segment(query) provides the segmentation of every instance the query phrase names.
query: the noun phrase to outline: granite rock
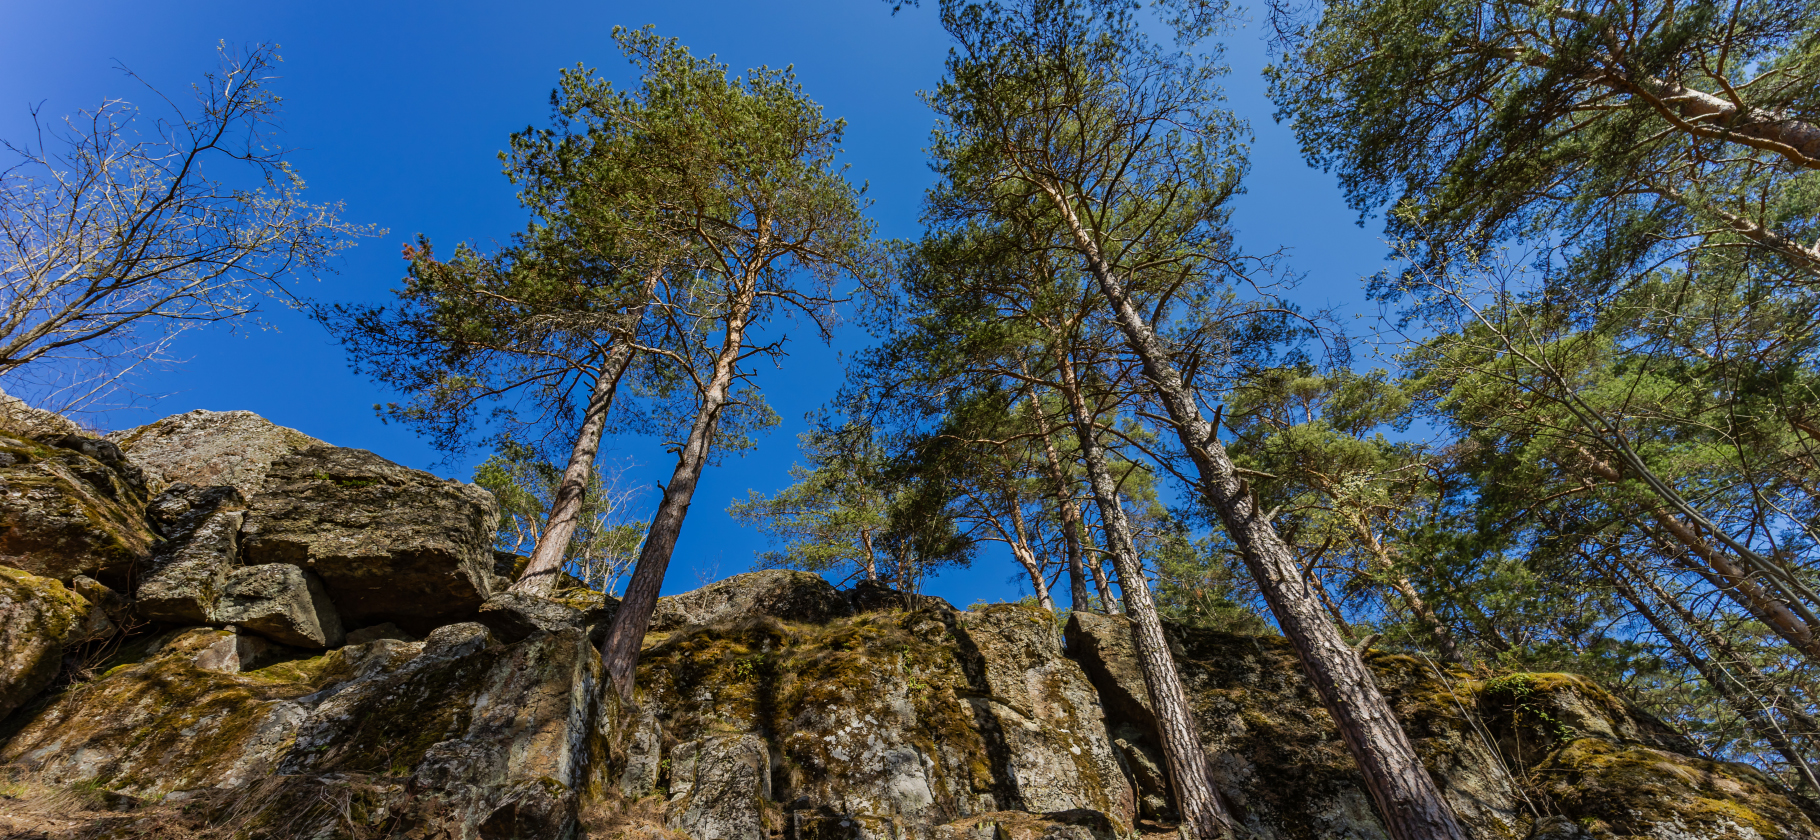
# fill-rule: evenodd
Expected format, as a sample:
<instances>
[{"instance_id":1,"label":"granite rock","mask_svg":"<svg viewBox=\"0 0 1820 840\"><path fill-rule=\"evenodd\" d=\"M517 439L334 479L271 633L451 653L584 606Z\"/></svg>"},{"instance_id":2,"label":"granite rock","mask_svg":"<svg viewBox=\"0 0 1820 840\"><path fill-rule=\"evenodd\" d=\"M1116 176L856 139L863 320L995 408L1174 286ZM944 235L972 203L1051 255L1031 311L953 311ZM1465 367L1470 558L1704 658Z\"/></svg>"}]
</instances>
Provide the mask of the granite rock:
<instances>
[{"instance_id":1,"label":"granite rock","mask_svg":"<svg viewBox=\"0 0 1820 840\"><path fill-rule=\"evenodd\" d=\"M273 463L242 528L241 557L246 565L281 563L302 567L320 576L344 623L355 626L389 621L419 636L440 625L472 619L494 588L492 540L499 510L491 495L481 488L399 466L367 451L323 446L288 455Z\"/></svg>"},{"instance_id":2,"label":"granite rock","mask_svg":"<svg viewBox=\"0 0 1820 840\"><path fill-rule=\"evenodd\" d=\"M313 573L283 563L237 568L228 577L213 611L217 622L230 624L286 645L317 650L342 645L344 634L338 614L320 580Z\"/></svg>"},{"instance_id":3,"label":"granite rock","mask_svg":"<svg viewBox=\"0 0 1820 840\"><path fill-rule=\"evenodd\" d=\"M658 599L651 623L651 630L662 631L766 616L793 622L820 623L851 614L852 610L841 593L816 574L786 570L765 570L733 576L690 592Z\"/></svg>"},{"instance_id":4,"label":"granite rock","mask_svg":"<svg viewBox=\"0 0 1820 840\"><path fill-rule=\"evenodd\" d=\"M166 484L185 483L197 486L233 486L247 499L257 494L273 461L305 449L328 444L292 429L278 426L250 411L217 412L198 409L107 436L153 479Z\"/></svg>"}]
</instances>

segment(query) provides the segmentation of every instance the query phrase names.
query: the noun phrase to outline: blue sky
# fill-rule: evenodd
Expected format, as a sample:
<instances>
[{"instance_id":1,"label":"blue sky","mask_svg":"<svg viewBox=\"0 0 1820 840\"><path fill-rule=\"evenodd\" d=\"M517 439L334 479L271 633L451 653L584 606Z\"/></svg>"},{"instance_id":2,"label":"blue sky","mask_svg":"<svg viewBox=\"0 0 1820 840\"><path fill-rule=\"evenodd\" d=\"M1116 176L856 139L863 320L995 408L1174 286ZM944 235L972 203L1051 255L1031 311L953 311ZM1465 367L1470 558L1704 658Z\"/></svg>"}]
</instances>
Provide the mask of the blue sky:
<instances>
[{"instance_id":1,"label":"blue sky","mask_svg":"<svg viewBox=\"0 0 1820 840\"><path fill-rule=\"evenodd\" d=\"M115 96L150 106L146 90L116 69L124 64L167 93L179 93L214 64L215 43L278 42L284 60L273 89L285 98L286 140L316 202L345 202L344 219L388 230L344 254L335 273L298 284L296 293L328 300L383 301L402 273L399 247L421 232L447 247L463 239L483 245L506 238L525 221L495 156L512 132L544 122L559 68L584 63L623 83L629 75L607 34L614 25L647 25L735 68L793 65L804 88L830 115L847 118L846 156L854 179L867 181L882 235L916 237L922 192L932 179L923 153L932 117L916 95L937 83L948 45L931 8L908 8L894 16L882 0L816 0L786 3L514 2L116 2L8 0L0 43L0 139L24 139L32 105L52 120ZM191 333L176 350L184 364L135 381L147 399L97 419L119 429L195 408L248 410L336 444L369 449L398 462L466 480L474 461L450 464L407 429L378 422L371 406L396 396L349 371L341 348L319 326L274 304L264 311L269 327ZM1247 248L1288 250L1293 267L1307 276L1293 297L1307 309L1338 307L1354 330L1368 330L1377 309L1365 301L1361 278L1382 266L1384 250L1375 221L1360 229L1329 175L1305 167L1288 128L1274 124L1258 71L1266 60L1256 25L1228 36L1231 105L1254 128L1253 170L1235 220ZM804 414L830 397L840 380L840 355L863 346L864 334L850 325L829 348L808 336L794 342L781 370L765 370L758 381L784 422L743 458L730 458L703 477L665 589L675 593L748 568L765 539L727 518L724 507L749 489L771 492L786 484ZM958 604L1019 597L1011 563L992 554L971 570L953 571L929 583L926 590ZM648 487L667 478L674 462L648 438L610 440L606 458L632 469L627 482Z\"/></svg>"}]
</instances>

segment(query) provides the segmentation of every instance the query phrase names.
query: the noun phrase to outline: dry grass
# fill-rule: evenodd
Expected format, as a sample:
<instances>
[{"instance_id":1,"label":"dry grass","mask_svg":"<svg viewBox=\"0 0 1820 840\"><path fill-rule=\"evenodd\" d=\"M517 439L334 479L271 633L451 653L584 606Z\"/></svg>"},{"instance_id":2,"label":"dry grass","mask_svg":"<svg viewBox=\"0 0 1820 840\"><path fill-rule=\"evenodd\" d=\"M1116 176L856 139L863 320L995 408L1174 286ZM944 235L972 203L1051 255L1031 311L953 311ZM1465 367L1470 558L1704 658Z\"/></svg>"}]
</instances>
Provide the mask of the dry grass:
<instances>
[{"instance_id":1,"label":"dry grass","mask_svg":"<svg viewBox=\"0 0 1820 840\"><path fill-rule=\"evenodd\" d=\"M659 794L633 800L620 795L614 787L605 798L585 803L579 816L581 838L588 840L688 840L686 834L664 827L665 801Z\"/></svg>"},{"instance_id":2,"label":"dry grass","mask_svg":"<svg viewBox=\"0 0 1820 840\"><path fill-rule=\"evenodd\" d=\"M139 840L227 840L230 831L212 826L200 816L199 802L171 803L147 803L99 788L86 786L54 787L16 781L0 787L0 840L113 840L118 837Z\"/></svg>"}]
</instances>

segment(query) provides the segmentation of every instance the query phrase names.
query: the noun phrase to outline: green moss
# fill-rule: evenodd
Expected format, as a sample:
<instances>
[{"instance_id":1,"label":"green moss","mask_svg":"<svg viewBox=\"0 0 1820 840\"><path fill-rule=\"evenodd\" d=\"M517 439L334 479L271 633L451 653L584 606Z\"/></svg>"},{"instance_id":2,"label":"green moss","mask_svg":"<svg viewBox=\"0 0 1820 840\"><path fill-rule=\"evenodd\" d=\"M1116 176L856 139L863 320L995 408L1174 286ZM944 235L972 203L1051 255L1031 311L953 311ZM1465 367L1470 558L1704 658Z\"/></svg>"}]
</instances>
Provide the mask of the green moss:
<instances>
[{"instance_id":1,"label":"green moss","mask_svg":"<svg viewBox=\"0 0 1820 840\"><path fill-rule=\"evenodd\" d=\"M912 746L949 766L966 768L966 778L951 780L939 773L935 784L955 783L956 790L936 791L938 798L956 799L992 788L991 762L966 700L968 682L945 633L928 639L912 630L933 620L929 612L884 612L837 620L824 625L795 625L764 618L735 625L679 631L647 647L640 661L638 682L647 699L663 711L663 731L693 738L720 732L791 733L779 743L783 761L782 783L789 788L834 784L881 769L855 765L857 749L845 751L824 739L853 718L899 716L895 703L907 702L915 712L904 733Z\"/></svg>"},{"instance_id":2,"label":"green moss","mask_svg":"<svg viewBox=\"0 0 1820 840\"><path fill-rule=\"evenodd\" d=\"M241 674L246 678L271 683L297 683L315 685L333 681L330 677L341 676L351 676L352 672L340 650L334 650L314 656L297 658L276 663Z\"/></svg>"},{"instance_id":3,"label":"green moss","mask_svg":"<svg viewBox=\"0 0 1820 840\"><path fill-rule=\"evenodd\" d=\"M1759 836L1767 840L1813 836L1817 830L1807 816L1771 788L1768 780L1748 766L1705 760L1638 745L1624 745L1598 738L1580 738L1560 748L1536 769L1544 790L1571 817L1594 832L1619 836L1661 836L1666 832L1718 838Z\"/></svg>"}]
</instances>

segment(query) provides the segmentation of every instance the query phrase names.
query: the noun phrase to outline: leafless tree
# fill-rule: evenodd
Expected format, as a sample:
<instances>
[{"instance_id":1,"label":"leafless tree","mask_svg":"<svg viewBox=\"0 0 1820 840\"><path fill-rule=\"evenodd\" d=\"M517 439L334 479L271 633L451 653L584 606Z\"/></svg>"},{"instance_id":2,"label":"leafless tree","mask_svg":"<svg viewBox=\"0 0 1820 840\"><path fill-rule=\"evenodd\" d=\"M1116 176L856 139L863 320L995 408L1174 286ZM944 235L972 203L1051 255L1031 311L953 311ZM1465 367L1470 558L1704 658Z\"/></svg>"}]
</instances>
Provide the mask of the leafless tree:
<instances>
[{"instance_id":1,"label":"leafless tree","mask_svg":"<svg viewBox=\"0 0 1820 840\"><path fill-rule=\"evenodd\" d=\"M290 298L284 280L318 273L354 237L374 232L339 221L340 205L315 205L302 200L303 182L286 161L288 150L273 143L280 99L266 88L278 56L271 44L236 52L220 46L220 67L192 87L193 103L181 103L146 85L147 95L169 113L152 119L130 101L114 99L48 127L35 108L36 137L28 143L3 143L14 160L0 174L0 379L48 409L69 410L88 407L114 389L122 377L150 363L167 360L172 339L190 327L241 320L257 310L261 293Z\"/></svg>"}]
</instances>

